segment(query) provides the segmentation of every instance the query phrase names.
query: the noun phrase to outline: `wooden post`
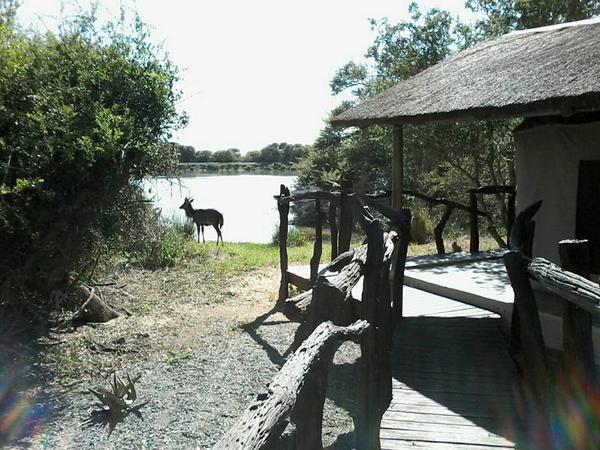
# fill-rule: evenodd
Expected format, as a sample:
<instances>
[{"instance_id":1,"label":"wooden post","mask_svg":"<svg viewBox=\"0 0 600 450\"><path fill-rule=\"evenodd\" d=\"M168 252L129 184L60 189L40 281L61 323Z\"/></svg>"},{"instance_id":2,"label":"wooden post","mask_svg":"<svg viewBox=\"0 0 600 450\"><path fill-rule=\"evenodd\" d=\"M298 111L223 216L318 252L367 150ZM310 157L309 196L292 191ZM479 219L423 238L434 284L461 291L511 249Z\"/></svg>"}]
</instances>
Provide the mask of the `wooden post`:
<instances>
[{"instance_id":1,"label":"wooden post","mask_svg":"<svg viewBox=\"0 0 600 450\"><path fill-rule=\"evenodd\" d=\"M511 326L511 351L513 358L519 365L531 386L532 390L542 409L543 414L547 414L547 394L548 370L545 346L543 339L536 303L526 267L527 262L519 251L510 251L503 257L514 293L513 316Z\"/></svg>"},{"instance_id":2,"label":"wooden post","mask_svg":"<svg viewBox=\"0 0 600 450\"><path fill-rule=\"evenodd\" d=\"M338 248L338 238L337 215L337 210L336 206L334 202L330 201L329 206L329 217L331 240L331 262L339 255Z\"/></svg>"},{"instance_id":3,"label":"wooden post","mask_svg":"<svg viewBox=\"0 0 600 450\"><path fill-rule=\"evenodd\" d=\"M395 124L392 129L392 148L393 152L392 159L392 207L398 210L402 209L403 179L403 127L399 124Z\"/></svg>"},{"instance_id":4,"label":"wooden post","mask_svg":"<svg viewBox=\"0 0 600 450\"><path fill-rule=\"evenodd\" d=\"M443 238L443 232L446 224L449 218L453 211L454 207L452 205L446 204L444 212L438 224L434 229L434 236L436 245L437 253L440 254L445 254L445 250Z\"/></svg>"},{"instance_id":5,"label":"wooden post","mask_svg":"<svg viewBox=\"0 0 600 450\"><path fill-rule=\"evenodd\" d=\"M479 252L479 232L478 225L477 202L477 195L472 189L469 193L470 222L470 252Z\"/></svg>"},{"instance_id":6,"label":"wooden post","mask_svg":"<svg viewBox=\"0 0 600 450\"><path fill-rule=\"evenodd\" d=\"M353 217L351 199L349 195L352 186L351 183L343 183L342 190L340 197L340 212L339 235L339 243L338 250L340 254L349 250L351 241L353 224Z\"/></svg>"},{"instance_id":7,"label":"wooden post","mask_svg":"<svg viewBox=\"0 0 600 450\"><path fill-rule=\"evenodd\" d=\"M518 250L522 252L524 256L532 257L532 253L535 230L535 222L533 218L542 205L542 200L541 200L529 206L519 213L514 221L509 240L511 250Z\"/></svg>"},{"instance_id":8,"label":"wooden post","mask_svg":"<svg viewBox=\"0 0 600 450\"><path fill-rule=\"evenodd\" d=\"M316 210L315 217L315 239L313 255L310 262L310 278L312 285L316 282L320 260L321 260L322 250L322 227L321 206L321 202L318 197L315 201L315 206Z\"/></svg>"},{"instance_id":9,"label":"wooden post","mask_svg":"<svg viewBox=\"0 0 600 450\"><path fill-rule=\"evenodd\" d=\"M298 398L297 405L291 416L292 421L296 424L295 443L295 448L300 449L322 449L322 429L324 404L326 397L329 367L336 352L338 347L337 343L333 343L323 350L319 360L315 363L313 371L310 377L306 380L301 393Z\"/></svg>"},{"instance_id":10,"label":"wooden post","mask_svg":"<svg viewBox=\"0 0 600 450\"><path fill-rule=\"evenodd\" d=\"M590 314L571 302L565 300L563 304L563 336L565 368L571 373L573 369L582 370L592 381L595 377L595 370L592 331L592 318ZM589 244L588 240L564 240L559 242L559 252L562 268L588 279L590 278L590 265Z\"/></svg>"},{"instance_id":11,"label":"wooden post","mask_svg":"<svg viewBox=\"0 0 600 450\"><path fill-rule=\"evenodd\" d=\"M289 189L283 184L280 187L280 194L278 198L278 208L280 220L279 229L280 268L281 270L281 279L277 304L277 307L282 307L286 299L289 295L288 280L288 255L287 251L289 204L289 199L283 199L290 195Z\"/></svg>"},{"instance_id":12,"label":"wooden post","mask_svg":"<svg viewBox=\"0 0 600 450\"><path fill-rule=\"evenodd\" d=\"M516 205L516 192L512 192L508 194L507 217L506 232L507 230L507 240L508 248L511 248L511 242L510 242L512 230L513 225L515 221Z\"/></svg>"},{"instance_id":13,"label":"wooden post","mask_svg":"<svg viewBox=\"0 0 600 450\"><path fill-rule=\"evenodd\" d=\"M355 425L357 440L357 449L362 450L380 450L380 437L381 419L391 400L391 372L390 361L391 339L391 316L388 279L389 273L389 264L382 264L384 251L383 240L383 232L378 220L370 220L368 226L363 226L367 234L368 248L363 287L362 300L364 317L370 325L361 343L361 358L362 382L357 417Z\"/></svg>"},{"instance_id":14,"label":"wooden post","mask_svg":"<svg viewBox=\"0 0 600 450\"><path fill-rule=\"evenodd\" d=\"M411 214L409 209L404 209L400 212L404 215L404 220L395 225L400 236L400 238L396 246L392 259L392 263L390 273L391 296L392 302L394 323L396 323L403 317L403 287L406 261L409 242L410 232Z\"/></svg>"}]
</instances>

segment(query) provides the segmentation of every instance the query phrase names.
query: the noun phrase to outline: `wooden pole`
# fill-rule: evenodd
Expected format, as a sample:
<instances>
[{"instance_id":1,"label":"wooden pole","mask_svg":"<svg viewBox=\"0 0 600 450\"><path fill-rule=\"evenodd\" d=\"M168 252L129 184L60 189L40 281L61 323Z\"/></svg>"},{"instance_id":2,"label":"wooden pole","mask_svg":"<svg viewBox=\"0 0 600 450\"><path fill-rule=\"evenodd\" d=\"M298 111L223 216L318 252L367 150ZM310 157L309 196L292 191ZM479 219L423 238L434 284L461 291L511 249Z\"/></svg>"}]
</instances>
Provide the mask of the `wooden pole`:
<instances>
[{"instance_id":1,"label":"wooden pole","mask_svg":"<svg viewBox=\"0 0 600 450\"><path fill-rule=\"evenodd\" d=\"M361 342L361 383L357 415L355 422L356 438L356 448L360 450L380 450L380 433L382 416L391 402L392 394L392 379L390 361L392 326L392 318L388 284L389 264L383 264L384 246L383 231L378 220L362 218L361 223L367 235L368 247L363 285L361 313L370 325Z\"/></svg>"},{"instance_id":2,"label":"wooden pole","mask_svg":"<svg viewBox=\"0 0 600 450\"><path fill-rule=\"evenodd\" d=\"M508 194L507 217L506 232L507 230L507 241L509 248L512 248L510 239L511 239L512 228L515 221L516 201L516 194L517 193L513 192Z\"/></svg>"},{"instance_id":3,"label":"wooden pole","mask_svg":"<svg viewBox=\"0 0 600 450\"><path fill-rule=\"evenodd\" d=\"M316 281L318 272L319 264L321 259L322 251L322 226L321 207L321 203L320 199L315 199L315 206L316 210L315 217L316 224L315 225L315 239L313 255L310 262L310 280L313 285Z\"/></svg>"},{"instance_id":4,"label":"wooden pole","mask_svg":"<svg viewBox=\"0 0 600 450\"><path fill-rule=\"evenodd\" d=\"M451 205L446 205L444 212L440 221L434 229L434 236L436 245L437 253L440 254L445 254L445 250L443 238L443 232L447 222L453 211L454 207Z\"/></svg>"},{"instance_id":5,"label":"wooden pole","mask_svg":"<svg viewBox=\"0 0 600 450\"><path fill-rule=\"evenodd\" d=\"M520 251L510 251L503 257L512 288L514 292L513 316L511 323L511 352L514 360L518 363L531 387L545 415L547 411L547 397L548 369L546 352L536 302L527 272L527 263Z\"/></svg>"},{"instance_id":6,"label":"wooden pole","mask_svg":"<svg viewBox=\"0 0 600 450\"><path fill-rule=\"evenodd\" d=\"M277 306L281 307L289 295L288 284L288 256L287 249L288 227L289 204L288 200L283 201L283 198L290 195L289 189L283 183L280 187L280 195L278 199L278 209L280 218L279 233L280 264L281 278Z\"/></svg>"},{"instance_id":7,"label":"wooden pole","mask_svg":"<svg viewBox=\"0 0 600 450\"><path fill-rule=\"evenodd\" d=\"M340 197L340 211L339 234L339 240L338 251L340 254L349 250L351 242L353 225L354 225L353 214L352 200L349 194L352 188L352 184L349 182L345 182L342 187L342 191Z\"/></svg>"},{"instance_id":8,"label":"wooden pole","mask_svg":"<svg viewBox=\"0 0 600 450\"><path fill-rule=\"evenodd\" d=\"M595 376L595 370L592 331L592 319L591 314L572 303L565 300L563 304L563 339L565 368L569 371L574 369L581 370L592 380ZM559 252L562 268L588 279L590 278L590 265L589 244L588 240L564 240L559 242Z\"/></svg>"},{"instance_id":9,"label":"wooden pole","mask_svg":"<svg viewBox=\"0 0 600 450\"><path fill-rule=\"evenodd\" d=\"M403 175L403 127L399 124L395 124L392 129L392 147L393 151L392 162L392 207L396 209L402 209Z\"/></svg>"},{"instance_id":10,"label":"wooden pole","mask_svg":"<svg viewBox=\"0 0 600 450\"><path fill-rule=\"evenodd\" d=\"M474 191L470 191L469 194L470 220L470 252L479 252L479 232L478 225L477 202L477 195Z\"/></svg>"},{"instance_id":11,"label":"wooden pole","mask_svg":"<svg viewBox=\"0 0 600 450\"><path fill-rule=\"evenodd\" d=\"M399 124L395 124L392 128L392 207L397 210L402 210L403 200L404 176L403 155L404 151L403 146L403 126ZM394 318L398 319L402 316L403 302L402 295L405 259L408 246L408 240L403 247L402 243L397 247L392 259L391 284L391 293L393 305ZM405 229L400 232L404 233ZM405 237L403 233L402 238Z\"/></svg>"},{"instance_id":12,"label":"wooden pole","mask_svg":"<svg viewBox=\"0 0 600 450\"><path fill-rule=\"evenodd\" d=\"M329 206L329 215L331 247L331 262L339 255L338 248L338 238L337 215L337 210L336 206L334 202L330 201Z\"/></svg>"}]
</instances>

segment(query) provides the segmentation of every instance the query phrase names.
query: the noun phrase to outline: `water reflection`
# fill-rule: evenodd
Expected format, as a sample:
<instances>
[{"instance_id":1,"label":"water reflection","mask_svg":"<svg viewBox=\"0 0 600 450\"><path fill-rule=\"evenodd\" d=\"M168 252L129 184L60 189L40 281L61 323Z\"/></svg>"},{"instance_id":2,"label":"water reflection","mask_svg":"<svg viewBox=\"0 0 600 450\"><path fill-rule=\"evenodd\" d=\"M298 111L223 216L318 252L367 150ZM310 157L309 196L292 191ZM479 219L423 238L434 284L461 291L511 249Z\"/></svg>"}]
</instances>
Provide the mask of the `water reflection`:
<instances>
[{"instance_id":1,"label":"water reflection","mask_svg":"<svg viewBox=\"0 0 600 450\"><path fill-rule=\"evenodd\" d=\"M194 198L193 208L213 208L219 210L224 216L223 234L225 242L246 242L265 243L270 242L275 228L279 222L278 212L273 195L278 194L280 184L292 186L297 177L289 175L226 175L204 174L175 179L157 178L145 180L144 189L146 193L162 211L162 215L167 218L177 217L184 219L184 212L179 208L185 196ZM205 236L207 240L216 241L216 233L212 227L205 227Z\"/></svg>"}]
</instances>

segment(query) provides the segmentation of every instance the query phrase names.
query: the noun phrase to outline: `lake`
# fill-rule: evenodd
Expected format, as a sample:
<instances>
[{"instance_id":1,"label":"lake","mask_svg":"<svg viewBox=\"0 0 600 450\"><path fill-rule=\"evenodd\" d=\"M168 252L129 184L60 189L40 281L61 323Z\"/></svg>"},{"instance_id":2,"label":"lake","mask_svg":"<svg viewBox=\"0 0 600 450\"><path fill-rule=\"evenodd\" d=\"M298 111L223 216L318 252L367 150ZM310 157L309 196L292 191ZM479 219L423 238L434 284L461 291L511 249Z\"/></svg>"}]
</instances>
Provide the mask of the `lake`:
<instances>
[{"instance_id":1,"label":"lake","mask_svg":"<svg viewBox=\"0 0 600 450\"><path fill-rule=\"evenodd\" d=\"M161 211L163 217L170 219L174 217L184 219L184 211L179 208L186 196L194 199L193 207L197 209L215 208L224 215L223 237L225 242L242 242L265 243L271 242L273 233L280 222L276 202L273 196L278 195L281 183L291 188L297 177L292 175L263 175L245 174L237 175L203 174L184 177L178 179L161 177L144 180L144 190L148 196ZM216 240L216 233L213 227L205 227L205 239L212 241Z\"/></svg>"}]
</instances>

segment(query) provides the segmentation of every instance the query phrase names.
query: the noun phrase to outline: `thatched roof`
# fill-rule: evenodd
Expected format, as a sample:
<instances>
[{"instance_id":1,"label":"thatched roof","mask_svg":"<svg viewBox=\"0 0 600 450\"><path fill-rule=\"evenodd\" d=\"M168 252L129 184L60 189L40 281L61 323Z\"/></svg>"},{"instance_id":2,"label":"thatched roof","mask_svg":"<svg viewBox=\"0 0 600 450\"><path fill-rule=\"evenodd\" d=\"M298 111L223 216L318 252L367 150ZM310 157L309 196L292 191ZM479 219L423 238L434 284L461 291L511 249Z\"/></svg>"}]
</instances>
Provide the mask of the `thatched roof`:
<instances>
[{"instance_id":1,"label":"thatched roof","mask_svg":"<svg viewBox=\"0 0 600 450\"><path fill-rule=\"evenodd\" d=\"M600 111L600 19L591 19L572 23L515 32L490 40L458 53L335 117L331 123L340 126L403 123L420 123L432 121L501 118L526 116L569 115L581 111Z\"/></svg>"}]
</instances>

